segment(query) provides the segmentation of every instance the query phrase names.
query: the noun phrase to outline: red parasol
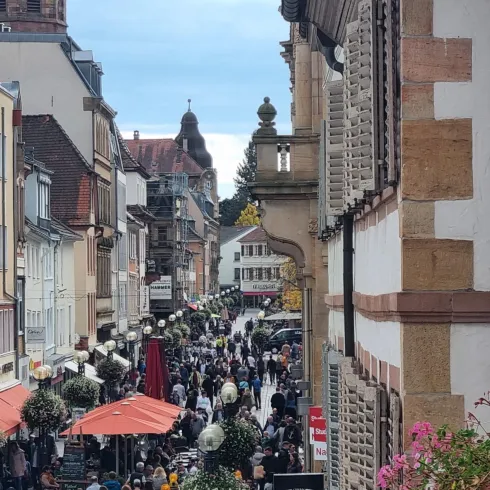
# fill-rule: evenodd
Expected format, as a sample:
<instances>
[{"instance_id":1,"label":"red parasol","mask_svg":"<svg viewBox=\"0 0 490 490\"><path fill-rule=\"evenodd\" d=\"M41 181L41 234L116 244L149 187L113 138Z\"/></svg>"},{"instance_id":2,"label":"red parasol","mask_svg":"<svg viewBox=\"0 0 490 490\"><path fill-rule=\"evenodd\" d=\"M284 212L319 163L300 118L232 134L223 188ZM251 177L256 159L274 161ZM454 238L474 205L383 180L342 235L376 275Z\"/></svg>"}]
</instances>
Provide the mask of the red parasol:
<instances>
[{"instance_id":1,"label":"red parasol","mask_svg":"<svg viewBox=\"0 0 490 490\"><path fill-rule=\"evenodd\" d=\"M65 431L59 435L67 436L71 433L73 435L84 434L97 435L101 434L110 435L145 434L160 434L165 433L171 426L174 420L167 420L167 422L160 422L144 420L124 414L119 411L109 412L101 417L88 417L87 419L81 418L72 428Z\"/></svg>"},{"instance_id":2,"label":"red parasol","mask_svg":"<svg viewBox=\"0 0 490 490\"><path fill-rule=\"evenodd\" d=\"M164 398L164 386L163 372L161 363L160 344L159 339L153 338L149 342L146 364L145 395L158 400Z\"/></svg>"}]
</instances>

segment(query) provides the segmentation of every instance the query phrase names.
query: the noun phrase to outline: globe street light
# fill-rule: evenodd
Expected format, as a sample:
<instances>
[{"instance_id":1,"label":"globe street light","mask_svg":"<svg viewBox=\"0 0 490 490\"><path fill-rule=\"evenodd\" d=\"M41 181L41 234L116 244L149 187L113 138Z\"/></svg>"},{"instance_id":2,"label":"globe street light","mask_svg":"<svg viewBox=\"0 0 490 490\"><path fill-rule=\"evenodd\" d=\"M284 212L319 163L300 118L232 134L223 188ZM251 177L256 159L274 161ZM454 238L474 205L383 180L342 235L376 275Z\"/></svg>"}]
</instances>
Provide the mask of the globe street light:
<instances>
[{"instance_id":1,"label":"globe street light","mask_svg":"<svg viewBox=\"0 0 490 490\"><path fill-rule=\"evenodd\" d=\"M73 356L73 360L78 366L78 375L84 376L85 372L85 364L86 360L85 355L85 351L75 351L74 355Z\"/></svg>"},{"instance_id":2,"label":"globe street light","mask_svg":"<svg viewBox=\"0 0 490 490\"><path fill-rule=\"evenodd\" d=\"M211 424L203 430L199 436L198 441L199 448L204 454L204 470L208 473L212 474L215 470L218 451L225 439L225 434L222 428L216 424Z\"/></svg>"},{"instance_id":3,"label":"globe street light","mask_svg":"<svg viewBox=\"0 0 490 490\"><path fill-rule=\"evenodd\" d=\"M107 359L112 360L113 358L113 353L117 346L116 342L113 340L109 340L104 343L104 348L107 352Z\"/></svg>"},{"instance_id":4,"label":"globe street light","mask_svg":"<svg viewBox=\"0 0 490 490\"><path fill-rule=\"evenodd\" d=\"M226 295L229 295L230 293L230 289L226 289L225 293L226 291Z\"/></svg>"},{"instance_id":5,"label":"globe street light","mask_svg":"<svg viewBox=\"0 0 490 490\"><path fill-rule=\"evenodd\" d=\"M231 291L234 292L235 291L235 287L231 287Z\"/></svg>"},{"instance_id":6,"label":"globe street light","mask_svg":"<svg viewBox=\"0 0 490 490\"><path fill-rule=\"evenodd\" d=\"M224 292L226 291L222 291L221 293L221 297L224 297L226 293Z\"/></svg>"},{"instance_id":7,"label":"globe street light","mask_svg":"<svg viewBox=\"0 0 490 490\"><path fill-rule=\"evenodd\" d=\"M38 382L39 389L45 389L49 386L52 375L52 370L50 366L44 365L38 367L34 369L33 376Z\"/></svg>"},{"instance_id":8,"label":"globe street light","mask_svg":"<svg viewBox=\"0 0 490 490\"><path fill-rule=\"evenodd\" d=\"M153 330L153 328L149 325L148 325L143 328L143 347L145 355L147 354L150 336L152 334Z\"/></svg>"},{"instance_id":9,"label":"globe street light","mask_svg":"<svg viewBox=\"0 0 490 490\"><path fill-rule=\"evenodd\" d=\"M257 317L259 321L259 327L262 327L264 318L265 318L265 313L264 311L260 311L257 315Z\"/></svg>"},{"instance_id":10,"label":"globe street light","mask_svg":"<svg viewBox=\"0 0 490 490\"><path fill-rule=\"evenodd\" d=\"M162 336L163 336L163 329L164 329L166 324L165 320L162 319L158 321L159 335Z\"/></svg>"},{"instance_id":11,"label":"globe street light","mask_svg":"<svg viewBox=\"0 0 490 490\"><path fill-rule=\"evenodd\" d=\"M226 419L234 415L238 412L238 407L235 405L238 398L238 390L235 384L230 382L226 382L222 387L220 395L224 405L224 409L225 419Z\"/></svg>"},{"instance_id":12,"label":"globe street light","mask_svg":"<svg viewBox=\"0 0 490 490\"><path fill-rule=\"evenodd\" d=\"M135 350L134 348L138 337L137 333L133 331L129 331L126 336L126 340L128 344L129 359L130 363L131 373L134 371L135 367Z\"/></svg>"},{"instance_id":13,"label":"globe street light","mask_svg":"<svg viewBox=\"0 0 490 490\"><path fill-rule=\"evenodd\" d=\"M220 295L218 294L217 295L216 293L215 298L217 301L220 297Z\"/></svg>"},{"instance_id":14,"label":"globe street light","mask_svg":"<svg viewBox=\"0 0 490 490\"><path fill-rule=\"evenodd\" d=\"M215 298L214 297L211 293L208 297L209 301L211 301Z\"/></svg>"},{"instance_id":15,"label":"globe street light","mask_svg":"<svg viewBox=\"0 0 490 490\"><path fill-rule=\"evenodd\" d=\"M182 320L183 314L184 313L180 310L179 310L176 312L176 316L178 320L179 326Z\"/></svg>"},{"instance_id":16,"label":"globe street light","mask_svg":"<svg viewBox=\"0 0 490 490\"><path fill-rule=\"evenodd\" d=\"M176 315L175 314L171 314L168 319L171 323L175 322L176 318Z\"/></svg>"}]
</instances>

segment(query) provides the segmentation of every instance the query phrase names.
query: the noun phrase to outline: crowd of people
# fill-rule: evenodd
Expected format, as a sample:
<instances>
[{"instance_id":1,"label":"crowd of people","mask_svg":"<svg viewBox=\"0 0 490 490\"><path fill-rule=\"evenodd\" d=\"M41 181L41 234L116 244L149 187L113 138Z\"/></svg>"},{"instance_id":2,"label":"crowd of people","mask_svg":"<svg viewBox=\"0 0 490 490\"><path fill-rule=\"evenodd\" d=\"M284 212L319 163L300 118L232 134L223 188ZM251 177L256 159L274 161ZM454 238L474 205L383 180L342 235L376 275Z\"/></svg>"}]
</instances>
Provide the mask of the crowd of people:
<instances>
[{"instance_id":1,"label":"crowd of people","mask_svg":"<svg viewBox=\"0 0 490 490\"><path fill-rule=\"evenodd\" d=\"M203 466L197 455L198 437L208 424L222 422L227 415L220 396L222 386L229 382L234 383L238 389L237 416L257 430L255 451L246 468L240 468L246 480L262 490L269 490L274 473L300 473L303 467L300 455L302 443L302 431L296 420L296 402L301 394L290 374L290 365L301 357L301 345L295 342L291 345L285 344L277 355L263 355L251 340L255 322L250 318L244 334L238 331L233 334L231 321L217 323L214 329L205 329L202 336L177 357L169 357L168 390L170 401L182 408L182 413L165 435L149 436L144 450L141 446L124 451L123 437L119 442L119 454L116 454L116 437L109 438L103 448L96 437L85 437L87 469L92 469L89 490L162 490L162 486L168 484L170 474L176 474L180 482ZM48 464L41 465L39 442L33 434L26 444L10 443L7 461L0 461L1 475L0 490L59 489L62 476L63 458L58 456L54 436L48 436ZM145 361L141 359L135 372L130 372L115 398L119 399L131 397L136 392L145 393ZM194 454L184 462L181 456L184 452ZM134 463L134 471L128 476L127 469ZM273 392L271 396L263 397L264 391ZM117 475L116 468L123 469Z\"/></svg>"}]
</instances>

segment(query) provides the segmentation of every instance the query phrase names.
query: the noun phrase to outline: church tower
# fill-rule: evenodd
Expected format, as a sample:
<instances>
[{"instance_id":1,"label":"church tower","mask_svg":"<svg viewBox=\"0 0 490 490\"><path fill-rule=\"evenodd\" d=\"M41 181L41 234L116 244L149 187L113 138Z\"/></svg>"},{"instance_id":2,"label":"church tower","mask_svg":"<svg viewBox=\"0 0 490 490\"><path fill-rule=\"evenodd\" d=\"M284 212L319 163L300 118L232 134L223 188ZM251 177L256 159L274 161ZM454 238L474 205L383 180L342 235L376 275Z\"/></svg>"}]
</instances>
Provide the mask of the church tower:
<instances>
[{"instance_id":1,"label":"church tower","mask_svg":"<svg viewBox=\"0 0 490 490\"><path fill-rule=\"evenodd\" d=\"M67 0L0 0L0 22L10 27L12 32L54 33L66 33L67 29L66 18L66 4Z\"/></svg>"},{"instance_id":2,"label":"church tower","mask_svg":"<svg viewBox=\"0 0 490 490\"><path fill-rule=\"evenodd\" d=\"M201 134L198 127L198 120L195 114L191 110L190 104L192 100L188 99L189 107L187 112L183 116L181 122L181 129L175 140L203 169L213 168L212 158L207 150L204 138Z\"/></svg>"}]
</instances>

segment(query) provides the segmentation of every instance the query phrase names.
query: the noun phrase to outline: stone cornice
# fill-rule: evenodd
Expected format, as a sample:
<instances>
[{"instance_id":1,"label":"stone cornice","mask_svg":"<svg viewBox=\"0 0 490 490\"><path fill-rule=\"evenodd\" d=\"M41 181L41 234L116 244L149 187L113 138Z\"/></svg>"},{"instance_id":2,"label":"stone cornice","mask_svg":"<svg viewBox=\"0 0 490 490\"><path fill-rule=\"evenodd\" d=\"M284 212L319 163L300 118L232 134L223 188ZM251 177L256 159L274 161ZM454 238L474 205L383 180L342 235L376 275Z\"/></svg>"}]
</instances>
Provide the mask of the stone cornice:
<instances>
[{"instance_id":1,"label":"stone cornice","mask_svg":"<svg viewBox=\"0 0 490 490\"><path fill-rule=\"evenodd\" d=\"M397 321L405 323L490 323L490 292L472 291L456 291L446 292L418 291L416 292L401 292L379 295L367 295L356 292L353 293L353 303L356 311L365 317L378 321ZM343 310L343 295L325 295L325 303L332 310Z\"/></svg>"}]
</instances>

